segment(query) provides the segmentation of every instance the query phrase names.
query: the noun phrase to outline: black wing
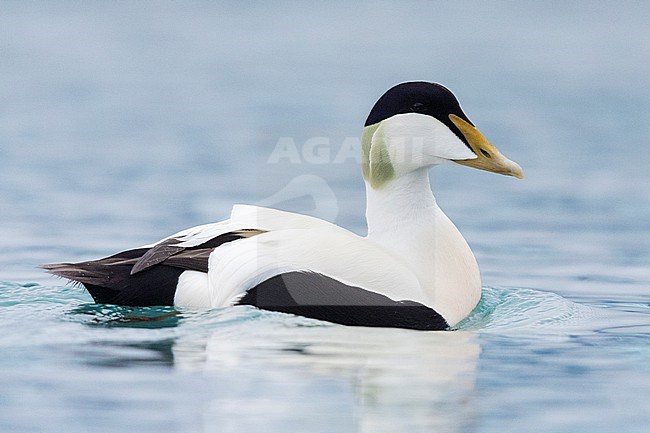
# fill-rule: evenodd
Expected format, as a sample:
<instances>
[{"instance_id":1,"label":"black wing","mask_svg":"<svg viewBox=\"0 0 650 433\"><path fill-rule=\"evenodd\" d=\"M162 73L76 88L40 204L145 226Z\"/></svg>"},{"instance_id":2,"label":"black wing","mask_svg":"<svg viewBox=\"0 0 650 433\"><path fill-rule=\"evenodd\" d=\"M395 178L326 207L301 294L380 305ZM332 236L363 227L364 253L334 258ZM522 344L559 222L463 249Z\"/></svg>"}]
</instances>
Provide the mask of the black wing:
<instances>
[{"instance_id":1,"label":"black wing","mask_svg":"<svg viewBox=\"0 0 650 433\"><path fill-rule=\"evenodd\" d=\"M254 229L244 229L223 234L198 245L191 247L183 247L178 245L183 241L175 238L171 238L157 244L143 254L135 264L130 272L132 275L140 272L150 267L161 263L165 261L170 257L188 249L204 249L209 248L213 249L225 243L245 237L250 237L264 232L263 231Z\"/></svg>"}]
</instances>

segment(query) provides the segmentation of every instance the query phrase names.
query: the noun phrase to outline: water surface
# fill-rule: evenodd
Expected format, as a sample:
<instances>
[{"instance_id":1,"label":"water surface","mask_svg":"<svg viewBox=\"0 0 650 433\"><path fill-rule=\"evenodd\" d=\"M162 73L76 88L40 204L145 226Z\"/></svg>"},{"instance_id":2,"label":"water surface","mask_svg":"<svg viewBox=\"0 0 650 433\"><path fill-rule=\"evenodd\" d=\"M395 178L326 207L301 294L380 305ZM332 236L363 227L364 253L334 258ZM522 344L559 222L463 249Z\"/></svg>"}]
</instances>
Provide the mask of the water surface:
<instances>
[{"instance_id":1,"label":"water surface","mask_svg":"<svg viewBox=\"0 0 650 433\"><path fill-rule=\"evenodd\" d=\"M645 185L650 184L650 66L644 53L650 45L647 4L594 2L549 3L458 2L254 3L249 6L202 2L188 4L146 3L5 2L0 15L0 242L0 430L10 432L287 431L644 432L650 422L649 317L650 207ZM523 167L527 178L521 181L455 166L435 168L432 179L438 202L463 233L478 258L485 288L480 305L455 331L438 333L343 327L244 307L200 312L157 308L135 309L95 305L85 292L46 275L36 267L42 263L91 259L157 240L182 228L226 218L233 203L261 203L320 216L364 234L364 192L354 147L368 111L378 96L395 83L415 79L439 81L454 90L469 117L494 144ZM278 143L294 143L298 158L273 158ZM320 154L308 153L310 139L318 139Z\"/></svg>"}]
</instances>

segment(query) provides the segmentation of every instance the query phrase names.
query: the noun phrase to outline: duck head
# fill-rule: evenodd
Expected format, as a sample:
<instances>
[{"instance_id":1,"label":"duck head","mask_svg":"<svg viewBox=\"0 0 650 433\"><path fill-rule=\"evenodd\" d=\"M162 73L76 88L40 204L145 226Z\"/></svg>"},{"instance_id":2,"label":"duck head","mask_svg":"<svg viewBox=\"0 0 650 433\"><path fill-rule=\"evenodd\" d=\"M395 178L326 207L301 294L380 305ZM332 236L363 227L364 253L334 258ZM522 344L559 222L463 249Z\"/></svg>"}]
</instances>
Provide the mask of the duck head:
<instances>
[{"instance_id":1,"label":"duck head","mask_svg":"<svg viewBox=\"0 0 650 433\"><path fill-rule=\"evenodd\" d=\"M505 157L485 138L464 113L453 93L440 84L425 82L405 82L397 85L388 90L374 105L365 123L362 135L362 166L364 180L377 190L395 178L418 169L452 162L496 173L523 178L523 173L519 165Z\"/></svg>"}]
</instances>

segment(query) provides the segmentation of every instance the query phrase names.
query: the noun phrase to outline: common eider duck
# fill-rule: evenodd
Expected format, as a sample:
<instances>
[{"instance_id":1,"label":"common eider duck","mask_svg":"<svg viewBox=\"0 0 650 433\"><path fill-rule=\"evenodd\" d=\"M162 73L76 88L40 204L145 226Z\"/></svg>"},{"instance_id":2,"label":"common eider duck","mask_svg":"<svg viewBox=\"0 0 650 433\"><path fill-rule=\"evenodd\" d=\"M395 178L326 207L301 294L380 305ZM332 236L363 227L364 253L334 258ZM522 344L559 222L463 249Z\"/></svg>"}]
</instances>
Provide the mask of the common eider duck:
<instances>
[{"instance_id":1,"label":"common eider duck","mask_svg":"<svg viewBox=\"0 0 650 433\"><path fill-rule=\"evenodd\" d=\"M503 156L479 131L464 113L453 93L440 84L427 82L406 82L394 86L380 97L369 113L361 136L362 174L366 186L368 235L364 237L324 220L309 216L251 205L234 205L229 219L184 230L152 244L124 251L102 259L77 263L50 264L42 266L50 273L83 285L97 303L137 306L165 305L187 308L223 308L240 304L346 325L441 330L454 326L473 310L481 297L481 279L476 259L461 233L438 206L430 187L429 171L432 167L451 162L522 179L523 174L519 165Z\"/></svg>"}]
</instances>

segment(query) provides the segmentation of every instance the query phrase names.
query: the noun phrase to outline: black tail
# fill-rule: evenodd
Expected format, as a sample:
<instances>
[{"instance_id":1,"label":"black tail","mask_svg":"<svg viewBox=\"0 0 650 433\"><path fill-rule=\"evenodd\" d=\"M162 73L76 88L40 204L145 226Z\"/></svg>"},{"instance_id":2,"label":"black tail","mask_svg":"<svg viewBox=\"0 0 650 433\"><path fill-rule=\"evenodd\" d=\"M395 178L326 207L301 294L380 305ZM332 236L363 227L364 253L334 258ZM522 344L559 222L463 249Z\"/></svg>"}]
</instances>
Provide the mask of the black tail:
<instances>
[{"instance_id":1,"label":"black tail","mask_svg":"<svg viewBox=\"0 0 650 433\"><path fill-rule=\"evenodd\" d=\"M50 273L83 285L97 303L113 304L131 306L173 305L175 293L180 275L187 270L207 272L209 255L216 248L225 243L261 234L263 230L243 229L219 235L196 246L186 247L179 246L180 241L173 238L167 239L150 248L141 248L125 251L102 259L77 263L48 264L41 267Z\"/></svg>"},{"instance_id":2,"label":"black tail","mask_svg":"<svg viewBox=\"0 0 650 433\"><path fill-rule=\"evenodd\" d=\"M95 302L100 303L135 306L166 305L173 305L174 296L179 276L185 269L176 267L159 264L132 276L131 270L140 257L149 249L135 249L99 260L76 263L49 264L41 267L50 273L83 285L89 291Z\"/></svg>"}]
</instances>

